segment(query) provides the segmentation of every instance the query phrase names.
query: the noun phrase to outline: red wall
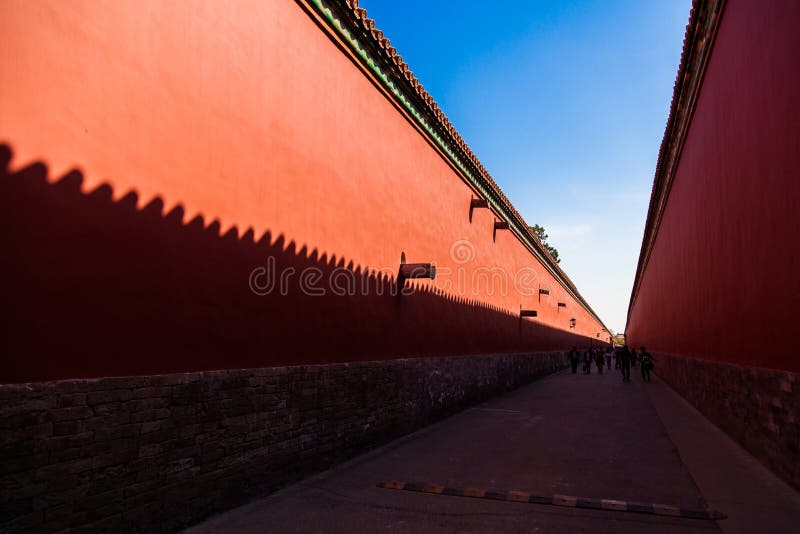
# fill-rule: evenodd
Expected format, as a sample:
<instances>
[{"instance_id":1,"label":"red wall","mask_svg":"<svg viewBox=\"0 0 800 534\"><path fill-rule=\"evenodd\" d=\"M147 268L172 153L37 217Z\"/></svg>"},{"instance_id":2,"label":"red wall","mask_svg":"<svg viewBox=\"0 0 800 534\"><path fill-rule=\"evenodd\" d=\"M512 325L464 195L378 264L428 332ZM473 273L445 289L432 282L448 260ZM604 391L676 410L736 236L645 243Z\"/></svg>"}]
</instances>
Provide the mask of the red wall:
<instances>
[{"instance_id":1,"label":"red wall","mask_svg":"<svg viewBox=\"0 0 800 534\"><path fill-rule=\"evenodd\" d=\"M726 5L694 115L651 256L642 277L638 296L632 305L626 332L629 343L658 351L741 364L800 371L796 313L800 303L800 239L797 234L800 193L800 104L800 69L798 64L800 3L793 1L729 0Z\"/></svg>"},{"instance_id":2,"label":"red wall","mask_svg":"<svg viewBox=\"0 0 800 534\"><path fill-rule=\"evenodd\" d=\"M472 190L295 2L114 2L4 2L0 26L0 143L5 143L1 201L4 301L0 344L4 355L0 382L412 356L551 350L589 342L603 327L569 296L508 230L492 237L493 214L476 209L471 224L467 215ZM248 289L249 274L273 256L279 269L315 267L328 274L336 264L359 274L377 269L395 273L403 251L410 262L433 261L441 274L435 283L420 282L421 294L400 298L385 296L307 297L293 280L288 296L257 296ZM551 289L541 302L512 290L503 295L459 290L456 272L471 280L475 269L495 266L512 275L526 268L536 273L529 285ZM450 257L453 244L460 240L468 240L475 259L459 264ZM519 305L539 309L539 320L518 321ZM392 282L373 277L371 282L383 286Z\"/></svg>"}]
</instances>

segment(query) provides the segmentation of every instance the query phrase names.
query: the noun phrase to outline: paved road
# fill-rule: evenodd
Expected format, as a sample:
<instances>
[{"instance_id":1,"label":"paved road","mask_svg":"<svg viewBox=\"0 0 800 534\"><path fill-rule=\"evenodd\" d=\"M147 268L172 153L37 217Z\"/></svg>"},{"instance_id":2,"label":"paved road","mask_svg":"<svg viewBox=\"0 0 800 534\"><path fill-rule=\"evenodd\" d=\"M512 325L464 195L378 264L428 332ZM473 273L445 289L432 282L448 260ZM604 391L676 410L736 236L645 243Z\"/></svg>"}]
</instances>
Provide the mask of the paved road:
<instances>
[{"instance_id":1,"label":"paved road","mask_svg":"<svg viewBox=\"0 0 800 534\"><path fill-rule=\"evenodd\" d=\"M694 508L706 506L704 498L670 436L687 443L694 463L715 452L702 452L702 431L721 443L720 432L707 423L694 423L692 439L684 432L668 432L663 419L679 425L688 418L702 419L660 382L642 383L635 374L633 383L623 383L617 373L573 375L566 371L544 379L456 415L320 475L311 478L258 501L213 518L189 530L193 533L216 532L513 532L680 532L719 532L727 520L715 522L434 495L376 488L376 484L389 479L422 482L458 487L479 487L496 490L519 490L543 495L562 494L582 497L654 502ZM789 519L800 519L797 493L772 480L773 487L783 490L783 518L771 532ZM736 499L716 496L712 504L733 505ZM740 472L739 482L746 488L746 477ZM717 462L736 462L719 458Z\"/></svg>"}]
</instances>

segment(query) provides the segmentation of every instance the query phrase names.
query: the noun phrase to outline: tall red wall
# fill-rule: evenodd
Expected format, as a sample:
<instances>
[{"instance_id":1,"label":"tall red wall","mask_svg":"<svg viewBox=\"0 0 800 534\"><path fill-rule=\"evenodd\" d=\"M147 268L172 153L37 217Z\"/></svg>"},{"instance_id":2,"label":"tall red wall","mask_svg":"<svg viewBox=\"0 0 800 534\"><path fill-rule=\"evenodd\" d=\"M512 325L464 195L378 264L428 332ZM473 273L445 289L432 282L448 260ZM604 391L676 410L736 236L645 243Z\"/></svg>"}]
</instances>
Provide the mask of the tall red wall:
<instances>
[{"instance_id":1,"label":"tall red wall","mask_svg":"<svg viewBox=\"0 0 800 534\"><path fill-rule=\"evenodd\" d=\"M800 238L796 235L800 194L800 104L800 70L798 66L800 3L792 1L729 0L726 5L685 144L649 262L642 274L640 290L632 304L626 332L629 343L662 352L727 362L796 371L800 370L796 314L800 301Z\"/></svg>"},{"instance_id":2,"label":"tall red wall","mask_svg":"<svg viewBox=\"0 0 800 534\"><path fill-rule=\"evenodd\" d=\"M0 22L0 143L4 143L0 201L3 260L2 363L0 382L418 356L552 350L595 340L603 327L560 286L509 231L492 232L493 214L477 209L470 224L467 212L472 191L425 139L295 2L171 2L3 1ZM287 295L257 296L248 288L249 273L275 256L277 269L313 267L328 275L336 265L357 273L396 272L402 251L410 262L435 262L440 274L436 282L419 282L422 291L408 298L376 295L311 297L303 295L294 276ZM543 301L516 292L460 291L457 272L470 281L477 268L501 267L510 276L528 268L527 287L551 289ZM450 251L462 239L472 260L460 264ZM518 321L519 305L539 309L539 319ZM370 283L388 288L392 280L373 276Z\"/></svg>"}]
</instances>

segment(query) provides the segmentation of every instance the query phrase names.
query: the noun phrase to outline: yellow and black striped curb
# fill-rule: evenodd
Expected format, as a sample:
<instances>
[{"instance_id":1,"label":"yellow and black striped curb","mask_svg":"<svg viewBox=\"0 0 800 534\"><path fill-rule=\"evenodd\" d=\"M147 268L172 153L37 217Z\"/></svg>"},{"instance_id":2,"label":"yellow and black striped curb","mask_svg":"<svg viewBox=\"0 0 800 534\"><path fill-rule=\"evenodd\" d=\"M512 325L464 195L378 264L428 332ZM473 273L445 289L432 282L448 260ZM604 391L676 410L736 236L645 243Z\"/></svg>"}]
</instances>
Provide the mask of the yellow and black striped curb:
<instances>
[{"instance_id":1,"label":"yellow and black striped curb","mask_svg":"<svg viewBox=\"0 0 800 534\"><path fill-rule=\"evenodd\" d=\"M382 488L387 489L413 491L431 494L489 499L493 500L539 504L579 508L649 514L693 519L714 520L724 519L728 517L718 511L714 510L683 508L671 505L608 499L598 499L561 495L539 496L519 491L489 491L479 488L451 488L434 484L426 484L398 481L388 481L377 484Z\"/></svg>"}]
</instances>

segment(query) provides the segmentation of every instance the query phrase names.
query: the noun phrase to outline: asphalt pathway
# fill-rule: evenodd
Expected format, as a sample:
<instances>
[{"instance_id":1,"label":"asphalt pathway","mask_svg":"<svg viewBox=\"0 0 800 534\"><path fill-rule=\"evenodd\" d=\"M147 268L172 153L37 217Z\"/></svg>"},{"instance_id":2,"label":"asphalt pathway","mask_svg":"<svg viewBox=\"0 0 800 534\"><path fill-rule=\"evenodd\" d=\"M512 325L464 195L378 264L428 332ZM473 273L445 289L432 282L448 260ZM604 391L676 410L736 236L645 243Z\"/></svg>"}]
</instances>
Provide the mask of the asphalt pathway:
<instances>
[{"instance_id":1,"label":"asphalt pathway","mask_svg":"<svg viewBox=\"0 0 800 534\"><path fill-rule=\"evenodd\" d=\"M685 418L702 418L658 380L643 384L634 367L632 383L623 383L618 372L586 375L561 372L470 409L265 498L213 518L189 530L193 533L218 532L453 532L649 532L721 532L729 520L712 521L436 495L378 488L377 484L391 479L460 488L475 487L495 491L516 490L538 495L562 494L580 497L657 503L687 508L705 508L707 504L670 434L685 442L693 462L703 464L703 454L702 432L720 441L719 430L707 423L694 425L691 439L684 432L668 431L663 421L683 426ZM797 493L770 479L782 491L784 523L800 518ZM721 497L711 489L722 513L725 505L742 505L734 499ZM723 469L735 460L721 458L713 469Z\"/></svg>"}]
</instances>

